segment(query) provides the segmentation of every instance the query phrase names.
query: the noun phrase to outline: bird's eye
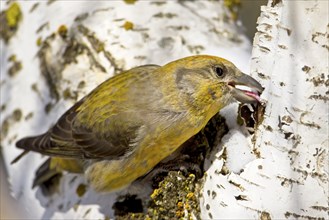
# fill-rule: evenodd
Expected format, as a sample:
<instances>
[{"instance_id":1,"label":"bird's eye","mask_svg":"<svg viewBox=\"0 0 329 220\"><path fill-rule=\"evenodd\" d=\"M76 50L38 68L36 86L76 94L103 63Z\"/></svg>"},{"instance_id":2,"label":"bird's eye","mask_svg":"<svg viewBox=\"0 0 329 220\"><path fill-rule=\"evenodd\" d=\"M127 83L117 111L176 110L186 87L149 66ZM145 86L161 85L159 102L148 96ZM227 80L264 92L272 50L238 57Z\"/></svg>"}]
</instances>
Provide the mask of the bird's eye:
<instances>
[{"instance_id":1,"label":"bird's eye","mask_svg":"<svg viewBox=\"0 0 329 220\"><path fill-rule=\"evenodd\" d=\"M224 71L222 67L216 66L214 69L216 74L218 75L216 76L223 77L224 75Z\"/></svg>"}]
</instances>

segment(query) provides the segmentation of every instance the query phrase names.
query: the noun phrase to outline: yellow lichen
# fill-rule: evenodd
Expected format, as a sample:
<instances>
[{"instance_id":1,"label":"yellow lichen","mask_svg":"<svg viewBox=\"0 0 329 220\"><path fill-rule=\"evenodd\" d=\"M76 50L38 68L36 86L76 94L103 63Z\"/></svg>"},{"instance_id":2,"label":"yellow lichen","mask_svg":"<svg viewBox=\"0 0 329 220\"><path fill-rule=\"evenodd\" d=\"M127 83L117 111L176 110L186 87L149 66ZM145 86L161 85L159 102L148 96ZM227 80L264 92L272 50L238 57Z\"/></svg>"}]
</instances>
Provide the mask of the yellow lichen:
<instances>
[{"instance_id":1,"label":"yellow lichen","mask_svg":"<svg viewBox=\"0 0 329 220\"><path fill-rule=\"evenodd\" d=\"M79 197L81 197L85 194L86 190L86 185L85 184L81 184L77 187L76 192Z\"/></svg>"},{"instance_id":2,"label":"yellow lichen","mask_svg":"<svg viewBox=\"0 0 329 220\"><path fill-rule=\"evenodd\" d=\"M128 21L126 21L122 27L126 30L129 31L127 30L132 30L134 28L134 24L132 22Z\"/></svg>"},{"instance_id":3,"label":"yellow lichen","mask_svg":"<svg viewBox=\"0 0 329 220\"><path fill-rule=\"evenodd\" d=\"M65 25L61 25L58 29L57 31L60 36L64 38L67 36L68 29L67 28Z\"/></svg>"},{"instance_id":4,"label":"yellow lichen","mask_svg":"<svg viewBox=\"0 0 329 220\"><path fill-rule=\"evenodd\" d=\"M133 4L138 1L136 0L122 0L127 4Z\"/></svg>"},{"instance_id":5,"label":"yellow lichen","mask_svg":"<svg viewBox=\"0 0 329 220\"><path fill-rule=\"evenodd\" d=\"M194 197L194 193L191 192L187 194L186 197L188 199L192 199Z\"/></svg>"},{"instance_id":6,"label":"yellow lichen","mask_svg":"<svg viewBox=\"0 0 329 220\"><path fill-rule=\"evenodd\" d=\"M15 62L16 60L16 55L15 54L11 55L8 59L8 61Z\"/></svg>"},{"instance_id":7,"label":"yellow lichen","mask_svg":"<svg viewBox=\"0 0 329 220\"><path fill-rule=\"evenodd\" d=\"M148 216L152 219L162 219L165 215L168 219L187 218L193 215L198 215L199 211L199 206L197 201L195 183L195 175L191 174L192 175L185 176L179 171L170 171L166 177L158 184L158 188L154 189L148 209ZM186 213L187 209L184 207L189 207L189 212Z\"/></svg>"},{"instance_id":8,"label":"yellow lichen","mask_svg":"<svg viewBox=\"0 0 329 220\"><path fill-rule=\"evenodd\" d=\"M20 20L22 15L19 4L15 2L13 3L12 3L6 11L6 16L7 24L10 28L14 28L17 27L19 20Z\"/></svg>"},{"instance_id":9,"label":"yellow lichen","mask_svg":"<svg viewBox=\"0 0 329 220\"><path fill-rule=\"evenodd\" d=\"M189 211L191 210L191 205L190 207L189 203L185 203L184 206L185 209Z\"/></svg>"},{"instance_id":10,"label":"yellow lichen","mask_svg":"<svg viewBox=\"0 0 329 220\"><path fill-rule=\"evenodd\" d=\"M183 202L178 202L177 205L178 208L180 209L184 207L184 206Z\"/></svg>"},{"instance_id":11,"label":"yellow lichen","mask_svg":"<svg viewBox=\"0 0 329 220\"><path fill-rule=\"evenodd\" d=\"M224 5L228 8L231 13L232 18L233 20L237 20L238 16L238 10L241 5L241 0L224 0Z\"/></svg>"},{"instance_id":12,"label":"yellow lichen","mask_svg":"<svg viewBox=\"0 0 329 220\"><path fill-rule=\"evenodd\" d=\"M40 36L37 40L36 44L38 45L36 46L41 46L42 42L42 38Z\"/></svg>"},{"instance_id":13,"label":"yellow lichen","mask_svg":"<svg viewBox=\"0 0 329 220\"><path fill-rule=\"evenodd\" d=\"M152 200L153 199L156 198L159 194L160 189L159 191L159 189L155 189L151 195Z\"/></svg>"},{"instance_id":14,"label":"yellow lichen","mask_svg":"<svg viewBox=\"0 0 329 220\"><path fill-rule=\"evenodd\" d=\"M14 2L5 10L0 12L0 38L3 39L4 39L5 43L8 43L10 39L16 32L18 29L20 19L21 21L22 15L19 4L15 2Z\"/></svg>"},{"instance_id":15,"label":"yellow lichen","mask_svg":"<svg viewBox=\"0 0 329 220\"><path fill-rule=\"evenodd\" d=\"M184 216L184 212L180 210L178 211L176 211L176 215L179 219L180 218Z\"/></svg>"}]
</instances>

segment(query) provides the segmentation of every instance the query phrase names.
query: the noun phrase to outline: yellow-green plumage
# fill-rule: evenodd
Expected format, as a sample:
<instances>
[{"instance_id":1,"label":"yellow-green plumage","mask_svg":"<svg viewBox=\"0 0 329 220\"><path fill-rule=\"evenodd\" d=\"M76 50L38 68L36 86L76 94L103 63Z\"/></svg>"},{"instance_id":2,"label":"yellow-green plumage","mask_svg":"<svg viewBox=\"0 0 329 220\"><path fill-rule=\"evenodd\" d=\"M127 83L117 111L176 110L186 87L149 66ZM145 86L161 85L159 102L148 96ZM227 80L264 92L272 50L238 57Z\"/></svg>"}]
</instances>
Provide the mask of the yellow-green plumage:
<instances>
[{"instance_id":1,"label":"yellow-green plumage","mask_svg":"<svg viewBox=\"0 0 329 220\"><path fill-rule=\"evenodd\" d=\"M214 114L233 100L232 94L234 81L244 75L230 62L221 58L203 55L184 58L170 63L162 67L154 65L137 67L122 73L106 81L100 85L66 112L48 132L40 136L23 139L16 144L20 148L35 151L55 157L64 157L73 161L53 159L53 164L61 169L70 170L75 159L83 161L84 167L79 163L76 170L84 170L85 176L97 191L110 191L124 187L151 170L155 165L175 151L183 143L202 129ZM260 85L249 76L249 83L260 90ZM246 101L255 101L249 97L247 98L239 91L240 98L246 98Z\"/></svg>"}]
</instances>

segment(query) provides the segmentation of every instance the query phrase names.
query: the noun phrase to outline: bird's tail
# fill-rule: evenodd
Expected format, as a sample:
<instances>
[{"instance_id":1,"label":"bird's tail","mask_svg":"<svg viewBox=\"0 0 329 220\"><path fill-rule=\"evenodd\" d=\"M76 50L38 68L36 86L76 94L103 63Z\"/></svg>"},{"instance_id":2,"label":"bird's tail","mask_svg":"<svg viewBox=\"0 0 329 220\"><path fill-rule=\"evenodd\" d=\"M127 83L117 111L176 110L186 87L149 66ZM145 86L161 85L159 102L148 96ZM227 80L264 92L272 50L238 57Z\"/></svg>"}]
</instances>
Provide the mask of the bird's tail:
<instances>
[{"instance_id":1,"label":"bird's tail","mask_svg":"<svg viewBox=\"0 0 329 220\"><path fill-rule=\"evenodd\" d=\"M23 152L16 157L11 161L11 164L15 164L17 162L30 151L26 150L24 150Z\"/></svg>"},{"instance_id":2,"label":"bird's tail","mask_svg":"<svg viewBox=\"0 0 329 220\"><path fill-rule=\"evenodd\" d=\"M35 145L38 146L37 144L41 144L39 143L48 139L49 137L48 133L44 134L46 135L43 135L32 137L23 138L16 142L16 147L24 150L23 152L16 157L11 161L11 164L15 164L17 162L31 150L31 151L35 151L39 152L40 151L39 149L35 147Z\"/></svg>"}]
</instances>

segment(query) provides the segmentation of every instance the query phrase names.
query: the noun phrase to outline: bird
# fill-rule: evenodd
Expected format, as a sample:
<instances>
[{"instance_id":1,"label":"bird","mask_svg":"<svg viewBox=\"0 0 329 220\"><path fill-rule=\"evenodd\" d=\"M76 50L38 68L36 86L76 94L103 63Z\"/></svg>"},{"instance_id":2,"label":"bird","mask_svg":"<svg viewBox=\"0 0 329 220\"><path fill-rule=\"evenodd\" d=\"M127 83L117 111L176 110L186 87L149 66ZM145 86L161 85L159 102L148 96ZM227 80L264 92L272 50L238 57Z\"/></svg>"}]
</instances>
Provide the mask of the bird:
<instances>
[{"instance_id":1,"label":"bird","mask_svg":"<svg viewBox=\"0 0 329 220\"><path fill-rule=\"evenodd\" d=\"M186 141L201 130L213 116L226 106L234 101L246 103L260 103L260 95L264 88L253 78L243 73L232 63L224 58L208 55L195 55L176 60L162 66L156 65L145 65L133 68L116 75L106 80L66 111L48 131L38 136L23 138L16 143L17 148L23 149L27 152L31 151L50 156L46 163L38 170L33 186L37 185L52 175L50 171L65 171L83 174L95 191L100 192L112 192L125 188L137 179L151 171L157 164L175 152Z\"/></svg>"}]
</instances>

